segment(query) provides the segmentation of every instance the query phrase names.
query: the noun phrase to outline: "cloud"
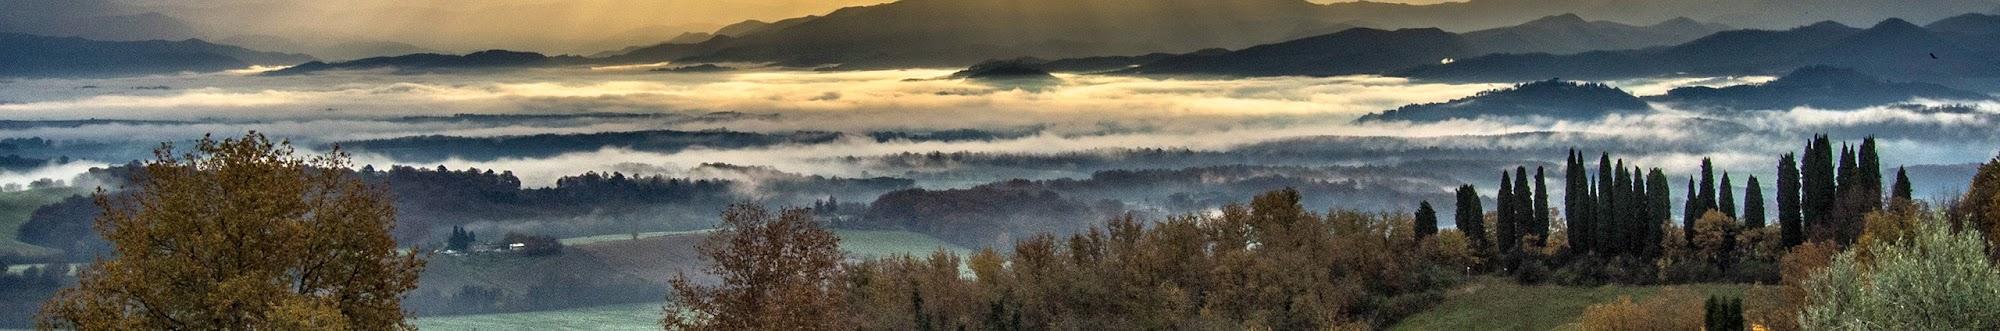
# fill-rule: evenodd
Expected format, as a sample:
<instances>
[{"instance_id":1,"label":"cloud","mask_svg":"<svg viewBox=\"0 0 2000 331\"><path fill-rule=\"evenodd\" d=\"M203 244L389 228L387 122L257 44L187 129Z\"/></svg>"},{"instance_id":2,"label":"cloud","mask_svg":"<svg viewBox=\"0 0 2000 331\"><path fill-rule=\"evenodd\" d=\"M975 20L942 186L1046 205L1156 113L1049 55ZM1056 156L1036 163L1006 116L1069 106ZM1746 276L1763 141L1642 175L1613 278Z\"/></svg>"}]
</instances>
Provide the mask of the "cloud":
<instances>
[{"instance_id":1,"label":"cloud","mask_svg":"<svg viewBox=\"0 0 2000 331\"><path fill-rule=\"evenodd\" d=\"M1186 148L1201 151L1226 151L1248 144L1307 136L1452 137L1551 131L1583 134L1642 147L1619 157L1682 174L1706 156L1731 169L1765 172L1776 154L1798 148L1805 136L1828 131L1850 140L1872 134L1884 137L1885 145L1912 148L1884 151L1890 159L1943 163L1979 162L1992 153L1940 153L1989 150L2000 141L1989 133L2000 127L1991 110L1964 114L1922 112L1897 106L1854 110L1798 109L1766 112L1706 113L1656 106L1656 112L1586 121L1535 120L1525 121L1458 120L1434 123L1349 123L1358 116L1407 104L1443 101L1511 85L1431 83L1373 76L1224 79L1163 79L1086 75L1059 75L1060 85L1033 90L996 87L968 81L928 79L948 75L949 69L816 72L762 70L709 74L658 74L636 69L540 69L481 74L399 75L364 73L274 77L220 74L77 80L0 81L0 119L74 119L97 118L171 120L190 123L93 125L73 128L32 128L0 132L0 137L39 137L73 140L148 143L251 130L304 142L326 142L421 135L484 136L653 130L730 130L756 132L833 131L1033 130L1033 136L993 141L880 143L860 138L815 145L786 145L734 150L695 149L671 154L612 149L580 152L543 159L449 160L447 166L513 170L531 185L548 185L561 176L646 165L682 169L709 162L772 166L781 171L851 177L902 171L828 160L902 153L961 152L1034 155L1146 148ZM1379 148L1561 149L1590 141L1572 137L1513 136L1497 139L1412 139ZM404 117L461 114L569 114L599 112L675 114L659 121L609 118L521 122L409 120ZM1768 80L1768 76L1613 81L1608 83L1645 94L1688 85L1723 85ZM715 120L686 120L689 116L719 111L774 115ZM401 161L363 154L364 162L387 166ZM145 86L170 86L169 90L132 89ZM1979 104L1980 109L2000 109L2000 104Z\"/></svg>"}]
</instances>

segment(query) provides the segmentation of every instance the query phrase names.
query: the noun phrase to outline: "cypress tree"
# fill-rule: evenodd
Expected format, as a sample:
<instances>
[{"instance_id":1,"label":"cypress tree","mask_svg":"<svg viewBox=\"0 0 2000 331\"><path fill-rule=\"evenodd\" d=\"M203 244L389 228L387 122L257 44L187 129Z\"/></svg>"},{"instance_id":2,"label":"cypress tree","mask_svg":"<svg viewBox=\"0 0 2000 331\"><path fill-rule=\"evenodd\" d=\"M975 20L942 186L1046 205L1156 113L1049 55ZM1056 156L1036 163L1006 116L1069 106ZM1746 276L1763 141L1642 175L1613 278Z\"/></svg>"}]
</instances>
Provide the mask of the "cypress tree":
<instances>
[{"instance_id":1,"label":"cypress tree","mask_svg":"<svg viewBox=\"0 0 2000 331\"><path fill-rule=\"evenodd\" d=\"M1591 217L1595 212L1589 207L1594 197L1590 195L1591 190L1587 172L1584 168L1583 156L1577 150L1571 149L1566 164L1564 208L1568 240L1573 250L1587 253L1596 251L1592 239L1593 234Z\"/></svg>"},{"instance_id":2,"label":"cypress tree","mask_svg":"<svg viewBox=\"0 0 2000 331\"><path fill-rule=\"evenodd\" d=\"M1512 196L1515 200L1512 208L1515 214L1514 224L1517 228L1515 236L1524 236L1535 233L1531 226L1535 219L1533 207L1534 195L1533 188L1529 186L1529 180L1525 166L1517 166L1514 179L1515 179L1514 191Z\"/></svg>"},{"instance_id":3,"label":"cypress tree","mask_svg":"<svg viewBox=\"0 0 2000 331\"><path fill-rule=\"evenodd\" d=\"M1640 254L1644 249L1644 245L1640 241L1646 234L1643 224L1649 217L1649 203L1646 191L1646 179L1641 176L1642 172L1638 167L1634 166L1631 171L1629 177L1632 181L1626 193L1631 203L1626 206L1630 210L1626 216L1626 220L1622 222L1621 240L1627 244L1625 251L1629 254Z\"/></svg>"},{"instance_id":4,"label":"cypress tree","mask_svg":"<svg viewBox=\"0 0 2000 331\"><path fill-rule=\"evenodd\" d=\"M1880 162L1876 142L1873 135L1865 138L1858 152L1857 167L1860 172L1857 177L1860 181L1861 188L1859 189L1864 197L1863 201L1857 201L1870 212L1881 210L1884 192Z\"/></svg>"},{"instance_id":5,"label":"cypress tree","mask_svg":"<svg viewBox=\"0 0 2000 331\"><path fill-rule=\"evenodd\" d=\"M1514 185L1509 173L1503 170L1500 186L1496 194L1497 198L1496 221L1494 232L1495 238L1496 252L1505 258L1511 258L1518 245L1519 235L1515 209L1519 207L1515 204L1514 191Z\"/></svg>"},{"instance_id":6,"label":"cypress tree","mask_svg":"<svg viewBox=\"0 0 2000 331\"><path fill-rule=\"evenodd\" d=\"M1734 187L1728 173L1724 171L1718 191L1719 196L1718 209L1731 218L1736 218L1738 214L1736 210L1736 204L1733 195Z\"/></svg>"},{"instance_id":7,"label":"cypress tree","mask_svg":"<svg viewBox=\"0 0 2000 331\"><path fill-rule=\"evenodd\" d=\"M1801 217L1801 187L1799 170L1796 163L1797 154L1787 153L1781 157L1778 165L1777 194L1778 218L1783 246L1789 248L1803 243L1805 236Z\"/></svg>"},{"instance_id":8,"label":"cypress tree","mask_svg":"<svg viewBox=\"0 0 2000 331\"><path fill-rule=\"evenodd\" d=\"M1483 205L1474 185L1464 185L1459 188L1457 192L1455 220L1455 226L1465 234L1471 243L1476 255L1485 256L1490 250L1490 244L1483 219Z\"/></svg>"},{"instance_id":9,"label":"cypress tree","mask_svg":"<svg viewBox=\"0 0 2000 331\"><path fill-rule=\"evenodd\" d=\"M1857 164L1855 148L1844 144L1841 149L1837 174L1834 205L1830 213L1833 220L1833 239L1843 247L1850 245L1858 238L1861 217L1865 210L1862 199L1865 194L1865 187Z\"/></svg>"},{"instance_id":10,"label":"cypress tree","mask_svg":"<svg viewBox=\"0 0 2000 331\"><path fill-rule=\"evenodd\" d=\"M1671 220L1671 195L1669 177L1659 168L1653 168L1647 177L1647 185L1646 192L1648 204L1652 212L1648 214L1648 218L1639 222L1637 226L1644 230L1645 234L1639 244L1644 246L1642 253L1649 257L1657 257L1659 248L1658 244L1663 238L1664 234L1662 228L1663 222Z\"/></svg>"},{"instance_id":11,"label":"cypress tree","mask_svg":"<svg viewBox=\"0 0 2000 331\"><path fill-rule=\"evenodd\" d=\"M1743 215L1742 218L1746 227L1752 229L1762 228L1766 225L1764 199L1759 180L1755 176L1751 176L1746 184Z\"/></svg>"},{"instance_id":12,"label":"cypress tree","mask_svg":"<svg viewBox=\"0 0 2000 331\"><path fill-rule=\"evenodd\" d=\"M1608 153L1601 153L1598 165L1597 180L1597 200L1593 206L1596 212L1594 219L1593 234L1594 240L1599 244L1597 248L1609 254L1615 254L1616 241L1612 237L1613 231L1618 228L1620 220L1615 217L1617 205L1615 201L1623 194L1613 188L1616 184L1615 173Z\"/></svg>"},{"instance_id":13,"label":"cypress tree","mask_svg":"<svg viewBox=\"0 0 2000 331\"><path fill-rule=\"evenodd\" d=\"M1546 246L1549 235L1550 221L1548 194L1543 167L1537 167L1535 175L1534 192L1532 201L1533 209L1533 222L1529 227L1537 237L1537 246Z\"/></svg>"},{"instance_id":14,"label":"cypress tree","mask_svg":"<svg viewBox=\"0 0 2000 331\"><path fill-rule=\"evenodd\" d=\"M1818 135L1809 143L1801 164L1802 196L1801 242L1815 237L1830 236L1831 212L1836 196L1835 168L1830 139L1824 135Z\"/></svg>"},{"instance_id":15,"label":"cypress tree","mask_svg":"<svg viewBox=\"0 0 2000 331\"><path fill-rule=\"evenodd\" d=\"M1420 241L1435 234L1438 230L1437 219L1437 213L1428 201L1422 201L1419 206L1415 214L1415 224L1414 235L1416 240Z\"/></svg>"},{"instance_id":16,"label":"cypress tree","mask_svg":"<svg viewBox=\"0 0 2000 331\"><path fill-rule=\"evenodd\" d=\"M1710 209L1719 209L1717 202L1717 195L1714 188L1716 184L1712 164L1712 160L1708 158L1704 158L1701 162L1700 167L1700 177L1697 210L1695 216L1698 217Z\"/></svg>"},{"instance_id":17,"label":"cypress tree","mask_svg":"<svg viewBox=\"0 0 2000 331\"><path fill-rule=\"evenodd\" d=\"M1694 234L1694 223L1700 218L1699 214L1701 209L1694 178L1689 178L1688 185L1687 201L1683 210L1682 225L1684 240L1692 241Z\"/></svg>"},{"instance_id":18,"label":"cypress tree","mask_svg":"<svg viewBox=\"0 0 2000 331\"><path fill-rule=\"evenodd\" d=\"M1618 169L1612 170L1612 188L1603 195L1617 195L1612 200L1612 214L1604 224L1604 230L1600 239L1606 243L1603 248L1614 253L1630 253L1630 246L1626 240L1632 219L1632 174L1624 166L1624 160L1618 160Z\"/></svg>"},{"instance_id":19,"label":"cypress tree","mask_svg":"<svg viewBox=\"0 0 2000 331\"><path fill-rule=\"evenodd\" d=\"M1892 199L1900 201L1913 201L1913 189L1911 181L1907 175L1906 171L1903 167L1899 167L1897 171L1895 181L1892 190Z\"/></svg>"}]
</instances>

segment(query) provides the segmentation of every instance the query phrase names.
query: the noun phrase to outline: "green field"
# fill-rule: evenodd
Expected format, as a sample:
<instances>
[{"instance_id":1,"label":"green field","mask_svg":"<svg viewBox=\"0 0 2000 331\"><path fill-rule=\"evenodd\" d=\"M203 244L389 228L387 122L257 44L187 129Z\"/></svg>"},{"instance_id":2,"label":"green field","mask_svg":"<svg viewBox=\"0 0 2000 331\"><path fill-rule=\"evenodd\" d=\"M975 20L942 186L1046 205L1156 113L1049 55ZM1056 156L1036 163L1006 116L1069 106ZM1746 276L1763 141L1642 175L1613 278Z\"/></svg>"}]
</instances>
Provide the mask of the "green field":
<instances>
[{"instance_id":1,"label":"green field","mask_svg":"<svg viewBox=\"0 0 2000 331\"><path fill-rule=\"evenodd\" d=\"M656 330L660 328L658 321L662 316L663 303L655 302L533 312L430 317L412 319L412 324L423 330Z\"/></svg>"},{"instance_id":2,"label":"green field","mask_svg":"<svg viewBox=\"0 0 2000 331\"><path fill-rule=\"evenodd\" d=\"M36 246L18 241L16 237L19 227L30 218L34 210L42 206L58 202L70 196L88 193L88 190L77 188L52 188L45 189L0 193L0 232L0 255L11 254L33 256L56 254L58 250Z\"/></svg>"},{"instance_id":3,"label":"green field","mask_svg":"<svg viewBox=\"0 0 2000 331\"><path fill-rule=\"evenodd\" d=\"M1608 286L1592 287L1526 286L1518 285L1507 279L1491 278L1478 278L1452 291L1444 302L1430 310L1407 318L1390 329L1395 330L1571 330L1586 308L1595 304L1611 302L1624 295L1629 295L1636 301L1659 291L1662 286ZM1748 285L1718 284L1685 285L1702 294L1741 297Z\"/></svg>"}]
</instances>

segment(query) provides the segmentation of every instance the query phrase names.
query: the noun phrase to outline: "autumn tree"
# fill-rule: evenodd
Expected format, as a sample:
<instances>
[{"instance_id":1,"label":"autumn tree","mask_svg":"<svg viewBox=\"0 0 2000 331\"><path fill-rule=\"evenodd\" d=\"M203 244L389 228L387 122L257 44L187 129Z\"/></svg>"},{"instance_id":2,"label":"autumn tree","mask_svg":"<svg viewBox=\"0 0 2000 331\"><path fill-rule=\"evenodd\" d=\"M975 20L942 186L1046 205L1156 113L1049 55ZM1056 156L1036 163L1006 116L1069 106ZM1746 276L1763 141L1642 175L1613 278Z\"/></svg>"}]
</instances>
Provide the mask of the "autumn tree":
<instances>
[{"instance_id":1,"label":"autumn tree","mask_svg":"<svg viewBox=\"0 0 2000 331\"><path fill-rule=\"evenodd\" d=\"M844 327L843 299L835 284L843 256L838 246L839 237L819 224L807 209L787 209L775 215L758 206L734 205L722 213L722 225L698 246L697 250L713 262L703 270L720 278L719 285L697 285L684 274L670 281L674 293L663 322L668 329L704 330L826 330Z\"/></svg>"},{"instance_id":2,"label":"autumn tree","mask_svg":"<svg viewBox=\"0 0 2000 331\"><path fill-rule=\"evenodd\" d=\"M348 157L337 150L321 156L300 157L287 142L273 142L253 131L240 138L217 140L205 137L181 155L168 143L155 150L156 159L145 163L133 194L115 199L100 189L96 200L103 212L95 226L117 253L83 270L78 286L63 291L46 304L39 327L87 330L373 330L408 329L400 299L413 288L424 262L416 255L399 251L391 236L396 212L386 191L353 178Z\"/></svg>"}]
</instances>

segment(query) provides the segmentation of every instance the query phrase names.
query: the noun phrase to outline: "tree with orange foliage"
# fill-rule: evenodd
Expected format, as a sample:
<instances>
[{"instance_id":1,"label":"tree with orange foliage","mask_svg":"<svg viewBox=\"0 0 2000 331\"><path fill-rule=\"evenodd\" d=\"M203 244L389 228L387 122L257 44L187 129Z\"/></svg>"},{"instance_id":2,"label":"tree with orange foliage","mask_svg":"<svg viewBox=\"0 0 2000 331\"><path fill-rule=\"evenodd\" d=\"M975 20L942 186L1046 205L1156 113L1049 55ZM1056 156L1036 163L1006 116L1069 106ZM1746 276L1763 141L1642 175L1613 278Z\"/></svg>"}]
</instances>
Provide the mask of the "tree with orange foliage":
<instances>
[{"instance_id":1,"label":"tree with orange foliage","mask_svg":"<svg viewBox=\"0 0 2000 331\"><path fill-rule=\"evenodd\" d=\"M353 178L347 156L337 151L312 158L296 157L289 143L272 141L254 131L238 139L201 139L191 152L177 156L170 144L157 149L156 159L145 164L135 195L116 199L100 190L96 198L103 213L95 226L117 253L83 271L78 286L63 291L45 305L40 327L47 329L110 330L381 330L408 329L401 303L402 294L414 288L423 263L415 254L399 252L391 236L395 212L386 191Z\"/></svg>"},{"instance_id":2,"label":"tree with orange foliage","mask_svg":"<svg viewBox=\"0 0 2000 331\"><path fill-rule=\"evenodd\" d=\"M736 204L722 214L723 227L709 236L697 249L714 263L704 270L722 279L719 285L696 285L683 274L670 281L675 295L662 322L667 329L701 330L826 330L843 328L848 314L842 309L844 300L836 284L843 255L838 246L839 238L814 220L809 209L789 209L773 215L760 207Z\"/></svg>"}]
</instances>

